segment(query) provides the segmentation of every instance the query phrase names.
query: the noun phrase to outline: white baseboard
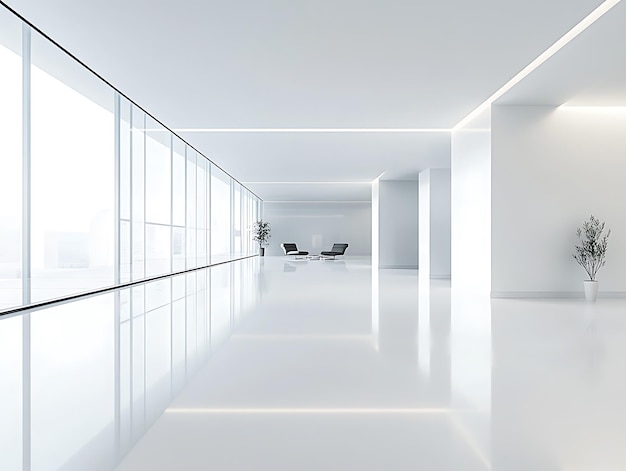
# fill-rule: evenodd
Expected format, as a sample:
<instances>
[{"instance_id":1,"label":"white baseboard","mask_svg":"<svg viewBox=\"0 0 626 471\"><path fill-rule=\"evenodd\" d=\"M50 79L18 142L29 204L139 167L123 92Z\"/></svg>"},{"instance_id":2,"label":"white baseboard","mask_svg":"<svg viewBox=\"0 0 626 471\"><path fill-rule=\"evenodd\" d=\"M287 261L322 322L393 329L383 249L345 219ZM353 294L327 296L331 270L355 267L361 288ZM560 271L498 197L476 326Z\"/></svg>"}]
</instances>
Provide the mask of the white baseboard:
<instances>
[{"instance_id":1,"label":"white baseboard","mask_svg":"<svg viewBox=\"0 0 626 471\"><path fill-rule=\"evenodd\" d=\"M418 269L418 267L414 265L379 265L379 269L414 269L414 270Z\"/></svg>"},{"instance_id":2,"label":"white baseboard","mask_svg":"<svg viewBox=\"0 0 626 471\"><path fill-rule=\"evenodd\" d=\"M573 299L580 299L584 298L584 292L582 291L503 291L491 292L491 298L500 299L528 299L533 298L546 299L550 298ZM626 298L626 291L600 291L598 294L598 298Z\"/></svg>"}]
</instances>

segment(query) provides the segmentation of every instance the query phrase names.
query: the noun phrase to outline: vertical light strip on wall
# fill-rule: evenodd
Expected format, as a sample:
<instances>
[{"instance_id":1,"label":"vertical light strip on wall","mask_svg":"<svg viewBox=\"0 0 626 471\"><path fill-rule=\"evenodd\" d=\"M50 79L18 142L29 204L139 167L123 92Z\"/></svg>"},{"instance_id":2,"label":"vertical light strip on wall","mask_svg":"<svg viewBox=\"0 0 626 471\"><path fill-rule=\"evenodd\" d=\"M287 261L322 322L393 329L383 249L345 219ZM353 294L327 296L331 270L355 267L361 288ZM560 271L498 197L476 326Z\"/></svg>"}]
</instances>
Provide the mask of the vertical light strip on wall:
<instances>
[{"instance_id":1,"label":"vertical light strip on wall","mask_svg":"<svg viewBox=\"0 0 626 471\"><path fill-rule=\"evenodd\" d=\"M498 99L546 61L580 34L611 9L618 4L622 0L606 0L547 49L488 98L452 128L453 131L461 129L489 107Z\"/></svg>"}]
</instances>

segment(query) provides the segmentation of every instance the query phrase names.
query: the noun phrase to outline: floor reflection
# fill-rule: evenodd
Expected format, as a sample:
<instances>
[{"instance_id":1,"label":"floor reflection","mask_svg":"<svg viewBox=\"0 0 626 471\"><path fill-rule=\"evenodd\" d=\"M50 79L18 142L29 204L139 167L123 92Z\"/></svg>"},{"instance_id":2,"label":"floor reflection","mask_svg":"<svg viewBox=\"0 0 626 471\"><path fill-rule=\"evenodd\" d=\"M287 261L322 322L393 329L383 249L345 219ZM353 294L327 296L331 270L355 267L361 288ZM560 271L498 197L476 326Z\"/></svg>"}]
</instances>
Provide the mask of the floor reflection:
<instances>
[{"instance_id":1,"label":"floor reflection","mask_svg":"<svg viewBox=\"0 0 626 471\"><path fill-rule=\"evenodd\" d=\"M501 467L515 454L518 463L513 469L540 469L611 470L626 469L626 451L622 445L626 439L626 407L623 399L626 392L626 376L623 371L623 361L626 356L626 319L623 314L626 303L621 299L605 299L592 304L579 300L493 300L493 337L494 363L492 374L494 403L493 418L494 463Z\"/></svg>"},{"instance_id":2,"label":"floor reflection","mask_svg":"<svg viewBox=\"0 0 626 471\"><path fill-rule=\"evenodd\" d=\"M295 265L281 257L264 257L219 266L0 320L0 469L127 470L215 469L328 470L429 469L441 471L592 469L626 469L626 452L621 445L626 437L626 378L621 369L626 352L626 300L606 299L592 305L580 300L496 300L451 289L449 280L420 280L416 270L372 270L368 259L347 258L340 264L313 260Z\"/></svg>"}]
</instances>

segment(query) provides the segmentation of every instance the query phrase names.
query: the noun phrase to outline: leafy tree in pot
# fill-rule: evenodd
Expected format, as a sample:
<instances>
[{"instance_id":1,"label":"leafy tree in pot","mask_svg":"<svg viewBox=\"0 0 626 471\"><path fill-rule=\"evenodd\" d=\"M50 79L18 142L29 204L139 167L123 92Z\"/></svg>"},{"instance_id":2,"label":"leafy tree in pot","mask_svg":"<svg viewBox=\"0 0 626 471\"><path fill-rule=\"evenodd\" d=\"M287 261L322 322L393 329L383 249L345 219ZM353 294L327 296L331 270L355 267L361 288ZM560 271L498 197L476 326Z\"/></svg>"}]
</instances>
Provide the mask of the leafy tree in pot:
<instances>
[{"instance_id":1,"label":"leafy tree in pot","mask_svg":"<svg viewBox=\"0 0 626 471\"><path fill-rule=\"evenodd\" d=\"M584 221L582 229L578 228L576 233L579 239L581 245L575 245L576 252L573 256L577 263L583 267L589 276L590 281L596 281L596 276L598 269L605 265L605 260L608 238L611 232L610 230L603 235L605 223L598 220L591 215L589 221Z\"/></svg>"},{"instance_id":2,"label":"leafy tree in pot","mask_svg":"<svg viewBox=\"0 0 626 471\"><path fill-rule=\"evenodd\" d=\"M269 245L269 241L271 237L270 233L271 229L270 223L262 220L254 222L252 233L253 233L253 240L259 244L260 250L260 255L263 256L264 254L264 249L263 245Z\"/></svg>"}]
</instances>

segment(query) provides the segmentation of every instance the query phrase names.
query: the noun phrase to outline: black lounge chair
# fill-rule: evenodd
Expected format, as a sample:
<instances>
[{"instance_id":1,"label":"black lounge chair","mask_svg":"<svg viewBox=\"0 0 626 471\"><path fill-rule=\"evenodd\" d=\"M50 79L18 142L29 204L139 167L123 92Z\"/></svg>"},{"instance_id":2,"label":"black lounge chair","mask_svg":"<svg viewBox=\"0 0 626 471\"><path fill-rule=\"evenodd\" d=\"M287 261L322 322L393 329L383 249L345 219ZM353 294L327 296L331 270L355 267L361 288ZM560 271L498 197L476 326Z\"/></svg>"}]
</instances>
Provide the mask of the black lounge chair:
<instances>
[{"instance_id":1,"label":"black lounge chair","mask_svg":"<svg viewBox=\"0 0 626 471\"><path fill-rule=\"evenodd\" d=\"M283 250L285 255L293 255L297 260L298 258L299 257L304 258L310 253L306 251L302 251L298 250L297 245L294 243L283 243L282 242L281 247Z\"/></svg>"},{"instance_id":2,"label":"black lounge chair","mask_svg":"<svg viewBox=\"0 0 626 471\"><path fill-rule=\"evenodd\" d=\"M346 243L335 243L330 251L323 251L319 253L323 259L334 260L336 256L340 255L344 255L346 248L347 250L348 244Z\"/></svg>"}]
</instances>

